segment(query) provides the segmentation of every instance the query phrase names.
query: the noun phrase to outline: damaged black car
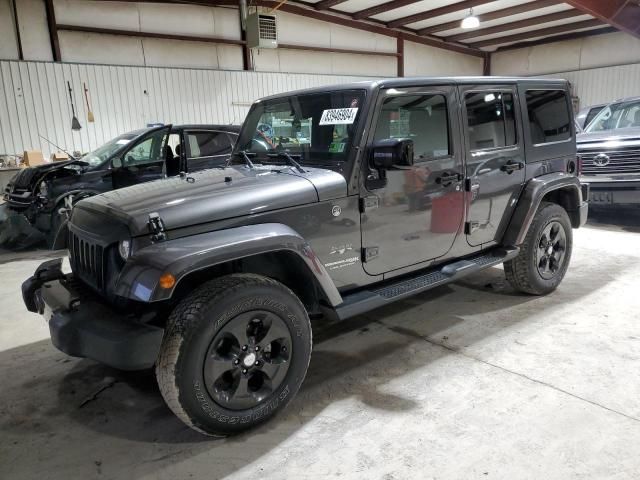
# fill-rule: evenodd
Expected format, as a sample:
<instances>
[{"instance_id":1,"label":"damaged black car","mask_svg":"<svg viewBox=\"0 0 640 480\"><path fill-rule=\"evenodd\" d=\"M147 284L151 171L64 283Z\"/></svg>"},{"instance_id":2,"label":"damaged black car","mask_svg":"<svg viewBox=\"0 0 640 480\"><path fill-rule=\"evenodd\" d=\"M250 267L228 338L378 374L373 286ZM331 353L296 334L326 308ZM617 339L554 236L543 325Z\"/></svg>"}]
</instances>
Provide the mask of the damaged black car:
<instances>
[{"instance_id":1,"label":"damaged black car","mask_svg":"<svg viewBox=\"0 0 640 480\"><path fill-rule=\"evenodd\" d=\"M84 156L66 161L26 168L17 173L7 186L4 193L4 220L0 228L0 246L7 248L26 248L44 243L51 249L66 248L67 235L66 224L73 205L79 200L111 190L166 177L225 165L238 135L239 127L230 125L187 125L175 126L167 125L133 131L119 136Z\"/></svg>"}]
</instances>

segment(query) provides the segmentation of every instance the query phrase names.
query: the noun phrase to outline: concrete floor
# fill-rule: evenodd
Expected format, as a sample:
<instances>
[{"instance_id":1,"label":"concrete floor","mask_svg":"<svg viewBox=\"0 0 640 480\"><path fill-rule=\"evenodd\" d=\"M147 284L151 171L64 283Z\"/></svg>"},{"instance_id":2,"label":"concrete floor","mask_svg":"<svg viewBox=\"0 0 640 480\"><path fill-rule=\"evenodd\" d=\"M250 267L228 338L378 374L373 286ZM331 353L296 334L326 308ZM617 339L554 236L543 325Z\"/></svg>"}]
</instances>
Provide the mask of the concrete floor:
<instances>
[{"instance_id":1,"label":"concrete floor","mask_svg":"<svg viewBox=\"0 0 640 480\"><path fill-rule=\"evenodd\" d=\"M18 291L19 284L48 254L0 255L0 479L134 478L184 479L193 478L274 478L461 479L484 478L519 479L640 479L640 258L638 221L623 217L625 226L593 224L576 232L574 254L569 272L557 293L541 298L515 294L505 282L502 269L494 268L452 286L442 287L385 309L341 324L316 326L314 353L305 385L288 410L260 429L228 440L211 440L187 429L166 408L150 373L124 374L86 360L71 359L52 348L42 318L23 310Z\"/></svg>"}]
</instances>

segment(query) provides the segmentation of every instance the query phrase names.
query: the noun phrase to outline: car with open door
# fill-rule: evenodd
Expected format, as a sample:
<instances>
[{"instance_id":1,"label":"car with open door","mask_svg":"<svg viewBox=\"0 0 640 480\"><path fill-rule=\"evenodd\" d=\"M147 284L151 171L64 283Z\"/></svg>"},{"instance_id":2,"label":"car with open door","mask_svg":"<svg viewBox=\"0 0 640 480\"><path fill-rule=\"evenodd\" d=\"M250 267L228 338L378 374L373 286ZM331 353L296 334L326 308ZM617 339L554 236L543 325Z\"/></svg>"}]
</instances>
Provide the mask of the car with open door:
<instances>
[{"instance_id":1,"label":"car with open door","mask_svg":"<svg viewBox=\"0 0 640 480\"><path fill-rule=\"evenodd\" d=\"M131 370L155 367L158 384L169 408L187 425L207 435L232 435L265 422L290 403L304 380L312 351L312 317L318 321L345 320L502 263L507 279L516 291L534 295L548 294L558 288L568 268L572 252L572 231L586 222L588 189L578 181L574 122L568 83L563 80L478 77L388 79L285 93L257 100L249 111L227 167L166 179L149 188L139 185L85 199L76 204L69 223L71 273L62 273L60 259L44 262L22 286L25 306L47 318L54 346L70 355L91 358L116 368Z\"/></svg>"},{"instance_id":2,"label":"car with open door","mask_svg":"<svg viewBox=\"0 0 640 480\"><path fill-rule=\"evenodd\" d=\"M9 246L18 247L26 232L37 232L39 236L32 235L28 238L44 238L51 249L65 248L66 242L66 231L64 227L72 207L79 200L101 193L128 186L177 175L181 172L190 173L213 167L223 167L228 160L239 131L239 127L230 125L168 125L137 130L118 136L95 150L77 159L26 168L17 173L5 189L4 196L9 219L2 228L14 230L3 233Z\"/></svg>"}]
</instances>

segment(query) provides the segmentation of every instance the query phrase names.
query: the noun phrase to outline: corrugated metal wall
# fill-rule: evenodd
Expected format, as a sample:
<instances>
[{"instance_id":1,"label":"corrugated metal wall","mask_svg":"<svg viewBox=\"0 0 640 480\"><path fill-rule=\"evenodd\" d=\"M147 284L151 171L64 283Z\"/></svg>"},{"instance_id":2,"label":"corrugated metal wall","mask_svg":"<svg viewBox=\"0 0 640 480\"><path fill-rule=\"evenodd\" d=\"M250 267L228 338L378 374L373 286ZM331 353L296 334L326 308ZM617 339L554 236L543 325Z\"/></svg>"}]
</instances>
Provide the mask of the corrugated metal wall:
<instances>
[{"instance_id":1,"label":"corrugated metal wall","mask_svg":"<svg viewBox=\"0 0 640 480\"><path fill-rule=\"evenodd\" d=\"M609 102L623 97L640 96L640 64L623 65L567 72L563 72L543 76L555 78L563 78L568 80L572 83L575 95L579 96L581 108L596 104Z\"/></svg>"},{"instance_id":2,"label":"corrugated metal wall","mask_svg":"<svg viewBox=\"0 0 640 480\"><path fill-rule=\"evenodd\" d=\"M40 134L66 150L88 152L121 133L143 127L150 123L205 123L238 124L242 122L251 103L257 98L289 90L360 80L364 77L306 74L297 74L140 67L34 62L0 61L0 154L19 154L26 150L42 150L46 158L56 149L40 138ZM66 81L71 83L76 114L82 126L79 132L71 130L71 108ZM82 83L87 83L95 123L88 123Z\"/></svg>"}]
</instances>

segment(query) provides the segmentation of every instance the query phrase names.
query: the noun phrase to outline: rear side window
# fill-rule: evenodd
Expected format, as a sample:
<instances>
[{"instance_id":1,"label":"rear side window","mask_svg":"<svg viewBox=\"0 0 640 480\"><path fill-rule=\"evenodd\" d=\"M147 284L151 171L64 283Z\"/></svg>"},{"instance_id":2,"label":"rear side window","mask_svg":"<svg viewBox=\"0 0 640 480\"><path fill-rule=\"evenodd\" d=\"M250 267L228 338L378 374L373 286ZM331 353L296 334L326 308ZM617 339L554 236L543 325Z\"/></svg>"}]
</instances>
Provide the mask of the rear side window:
<instances>
[{"instance_id":1,"label":"rear side window","mask_svg":"<svg viewBox=\"0 0 640 480\"><path fill-rule=\"evenodd\" d=\"M189 145L189 158L209 157L229 154L231 149L231 144L226 132L206 131L201 131L197 132L187 132L187 141Z\"/></svg>"},{"instance_id":2,"label":"rear side window","mask_svg":"<svg viewBox=\"0 0 640 480\"><path fill-rule=\"evenodd\" d=\"M565 141L571 138L571 117L566 92L562 90L528 90L526 93L526 101L528 112L530 131L533 145Z\"/></svg>"},{"instance_id":3,"label":"rear side window","mask_svg":"<svg viewBox=\"0 0 640 480\"><path fill-rule=\"evenodd\" d=\"M513 96L511 93L497 91L469 92L465 97L469 137L470 151L498 148L512 146L517 143Z\"/></svg>"}]
</instances>

